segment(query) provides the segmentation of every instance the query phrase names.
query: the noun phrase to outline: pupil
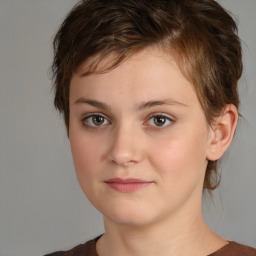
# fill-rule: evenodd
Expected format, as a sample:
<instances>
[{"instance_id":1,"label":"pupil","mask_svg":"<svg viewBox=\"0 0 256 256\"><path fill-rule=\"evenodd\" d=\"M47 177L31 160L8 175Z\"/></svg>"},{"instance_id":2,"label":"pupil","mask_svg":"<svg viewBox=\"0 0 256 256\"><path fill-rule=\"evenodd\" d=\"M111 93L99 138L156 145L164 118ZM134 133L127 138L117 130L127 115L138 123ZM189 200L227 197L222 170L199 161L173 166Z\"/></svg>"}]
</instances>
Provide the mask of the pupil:
<instances>
[{"instance_id":1,"label":"pupil","mask_svg":"<svg viewBox=\"0 0 256 256\"><path fill-rule=\"evenodd\" d=\"M100 116L94 116L93 119L93 123L96 125L100 125L104 122L104 118Z\"/></svg>"},{"instance_id":2,"label":"pupil","mask_svg":"<svg viewBox=\"0 0 256 256\"><path fill-rule=\"evenodd\" d=\"M161 116L158 116L154 118L154 121L157 126L160 126L164 124L166 120L165 117Z\"/></svg>"}]
</instances>

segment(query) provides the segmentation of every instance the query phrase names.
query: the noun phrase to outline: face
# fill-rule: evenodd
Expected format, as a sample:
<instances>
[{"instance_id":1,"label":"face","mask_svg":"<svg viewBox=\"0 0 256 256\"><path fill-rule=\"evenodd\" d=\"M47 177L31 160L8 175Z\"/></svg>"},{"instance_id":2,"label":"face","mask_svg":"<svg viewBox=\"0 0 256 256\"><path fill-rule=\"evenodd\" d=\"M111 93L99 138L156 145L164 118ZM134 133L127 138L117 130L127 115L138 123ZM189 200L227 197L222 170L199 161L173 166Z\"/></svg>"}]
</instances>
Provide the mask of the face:
<instances>
[{"instance_id":1,"label":"face","mask_svg":"<svg viewBox=\"0 0 256 256\"><path fill-rule=\"evenodd\" d=\"M207 152L210 142L209 129L203 112L192 85L187 81L178 68L173 58L156 49L149 49L141 52L128 59L115 69L103 74L92 74L88 76L82 76L88 63L84 63L71 79L70 96L70 123L69 136L77 177L81 187L85 194L94 206L111 222L126 225L145 225L186 213L192 214L200 210L200 205L204 176L207 163Z\"/></svg>"}]
</instances>

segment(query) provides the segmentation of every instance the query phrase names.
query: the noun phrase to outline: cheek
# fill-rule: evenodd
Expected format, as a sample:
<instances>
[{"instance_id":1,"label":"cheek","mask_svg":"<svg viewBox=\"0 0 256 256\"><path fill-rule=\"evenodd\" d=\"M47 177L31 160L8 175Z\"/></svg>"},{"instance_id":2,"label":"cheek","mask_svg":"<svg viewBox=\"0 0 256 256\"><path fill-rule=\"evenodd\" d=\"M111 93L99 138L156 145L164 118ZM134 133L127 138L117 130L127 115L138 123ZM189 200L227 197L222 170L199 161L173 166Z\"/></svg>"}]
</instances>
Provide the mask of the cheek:
<instances>
[{"instance_id":1,"label":"cheek","mask_svg":"<svg viewBox=\"0 0 256 256\"><path fill-rule=\"evenodd\" d=\"M177 185L181 182L185 184L190 182L196 178L196 179L204 173L207 163L205 155L205 141L200 134L193 133L193 136L188 136L190 135L182 132L183 136L174 136L159 143L158 141L158 146L152 144L150 153L151 157L151 164L164 176L166 181L169 178L168 182L174 186L175 184Z\"/></svg>"},{"instance_id":2,"label":"cheek","mask_svg":"<svg viewBox=\"0 0 256 256\"><path fill-rule=\"evenodd\" d=\"M77 175L79 182L81 182L80 178L84 179L85 181L90 180L90 177L97 173L96 167L100 164L102 157L103 153L102 152L103 148L99 147L100 143L99 141L90 139L90 136L86 136L77 132L72 133L72 131L71 130L70 137L70 142L73 159Z\"/></svg>"},{"instance_id":3,"label":"cheek","mask_svg":"<svg viewBox=\"0 0 256 256\"><path fill-rule=\"evenodd\" d=\"M91 203L95 205L95 197L96 199L100 190L99 187L99 181L101 181L102 175L100 171L103 167L102 168L103 147L98 145L102 145L102 141L100 141L82 133L76 131L70 134L70 142L77 179L79 183L82 190Z\"/></svg>"}]
</instances>

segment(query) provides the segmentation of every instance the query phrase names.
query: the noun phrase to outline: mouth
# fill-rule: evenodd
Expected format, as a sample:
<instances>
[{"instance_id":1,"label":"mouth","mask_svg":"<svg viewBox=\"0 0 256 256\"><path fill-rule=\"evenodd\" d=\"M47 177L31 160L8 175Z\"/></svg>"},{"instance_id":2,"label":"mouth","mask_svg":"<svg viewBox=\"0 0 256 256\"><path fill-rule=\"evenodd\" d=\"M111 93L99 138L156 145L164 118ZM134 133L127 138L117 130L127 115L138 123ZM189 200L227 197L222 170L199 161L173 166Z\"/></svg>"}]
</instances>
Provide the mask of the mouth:
<instances>
[{"instance_id":1,"label":"mouth","mask_svg":"<svg viewBox=\"0 0 256 256\"><path fill-rule=\"evenodd\" d=\"M144 188L154 183L153 181L148 181L137 179L132 178L124 179L118 178L114 178L106 181L105 182L109 187L119 192L127 193L136 191Z\"/></svg>"}]
</instances>

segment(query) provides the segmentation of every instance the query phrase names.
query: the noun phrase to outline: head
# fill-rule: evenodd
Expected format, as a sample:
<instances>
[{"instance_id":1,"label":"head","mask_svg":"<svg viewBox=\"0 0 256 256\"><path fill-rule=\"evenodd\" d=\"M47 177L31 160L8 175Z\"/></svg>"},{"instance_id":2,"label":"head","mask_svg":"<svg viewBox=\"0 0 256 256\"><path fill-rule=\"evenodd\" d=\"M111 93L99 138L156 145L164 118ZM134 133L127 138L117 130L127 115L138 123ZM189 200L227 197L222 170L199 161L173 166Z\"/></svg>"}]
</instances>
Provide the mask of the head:
<instances>
[{"instance_id":1,"label":"head","mask_svg":"<svg viewBox=\"0 0 256 256\"><path fill-rule=\"evenodd\" d=\"M230 14L225 10L214 0L162 0L156 1L138 0L85 0L79 2L68 15L61 26L54 40L54 61L52 66L55 90L55 105L58 110L63 113L67 130L69 134L69 101L70 83L72 76L85 61L92 60L86 70L86 74L107 72L116 68L122 63L136 54L150 47L157 47L176 61L177 65L182 73L193 86L208 124L212 126L216 118L220 116L227 105L231 104L238 109L239 105L239 98L237 88L237 84L242 72L241 47L236 25ZM213 190L217 185L217 160L208 160L204 182L204 189ZM99 64L109 59L104 66Z\"/></svg>"}]
</instances>

